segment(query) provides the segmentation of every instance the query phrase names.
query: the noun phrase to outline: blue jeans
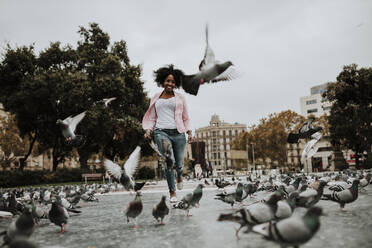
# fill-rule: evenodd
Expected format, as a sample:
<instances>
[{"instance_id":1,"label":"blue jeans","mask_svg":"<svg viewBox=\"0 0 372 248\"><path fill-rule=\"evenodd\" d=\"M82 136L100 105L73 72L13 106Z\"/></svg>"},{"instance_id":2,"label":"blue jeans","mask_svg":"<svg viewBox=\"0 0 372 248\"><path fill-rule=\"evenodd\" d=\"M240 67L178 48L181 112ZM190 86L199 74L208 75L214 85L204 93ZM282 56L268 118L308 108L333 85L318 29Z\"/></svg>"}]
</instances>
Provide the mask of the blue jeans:
<instances>
[{"instance_id":1,"label":"blue jeans","mask_svg":"<svg viewBox=\"0 0 372 248\"><path fill-rule=\"evenodd\" d=\"M160 152L163 153L162 140L167 139L172 146L172 156L171 154L172 161L175 166L176 171L178 177L182 176L184 165L184 153L186 145L186 139L184 133L180 133L175 129L154 129L154 138ZM176 192L175 181L175 176L173 168L167 168L166 163L164 163L166 175L168 186L170 192Z\"/></svg>"}]
</instances>

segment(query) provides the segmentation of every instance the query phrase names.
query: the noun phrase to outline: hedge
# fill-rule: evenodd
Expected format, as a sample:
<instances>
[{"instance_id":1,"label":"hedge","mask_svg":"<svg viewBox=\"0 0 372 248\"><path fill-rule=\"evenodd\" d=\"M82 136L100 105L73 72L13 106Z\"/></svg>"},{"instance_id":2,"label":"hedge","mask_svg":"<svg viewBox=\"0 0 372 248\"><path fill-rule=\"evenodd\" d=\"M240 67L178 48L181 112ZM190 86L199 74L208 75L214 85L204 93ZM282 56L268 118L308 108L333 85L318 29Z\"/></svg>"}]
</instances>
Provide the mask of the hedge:
<instances>
[{"instance_id":1,"label":"hedge","mask_svg":"<svg viewBox=\"0 0 372 248\"><path fill-rule=\"evenodd\" d=\"M0 187L4 188L11 187L26 186L40 184L56 183L71 182L78 182L82 180L81 175L84 172L80 169L69 169L63 168L65 169L58 169L54 172L48 171L31 171L27 170L23 171L0 171Z\"/></svg>"}]
</instances>

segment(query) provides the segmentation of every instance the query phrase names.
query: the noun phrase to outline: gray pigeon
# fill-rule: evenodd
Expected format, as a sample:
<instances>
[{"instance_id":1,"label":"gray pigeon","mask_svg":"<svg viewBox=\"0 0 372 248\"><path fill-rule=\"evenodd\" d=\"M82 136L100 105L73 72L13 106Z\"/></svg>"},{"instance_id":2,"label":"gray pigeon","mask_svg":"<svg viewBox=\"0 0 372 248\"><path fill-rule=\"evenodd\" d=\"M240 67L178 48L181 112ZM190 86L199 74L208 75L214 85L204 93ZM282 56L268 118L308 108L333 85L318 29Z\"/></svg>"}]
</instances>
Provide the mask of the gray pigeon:
<instances>
[{"instance_id":1,"label":"gray pigeon","mask_svg":"<svg viewBox=\"0 0 372 248\"><path fill-rule=\"evenodd\" d=\"M284 199L277 202L277 209L275 213L275 218L278 219L284 219L290 217L293 213L294 210L296 206L296 200L299 194L298 192L292 192L288 197L287 199Z\"/></svg>"},{"instance_id":2,"label":"gray pigeon","mask_svg":"<svg viewBox=\"0 0 372 248\"><path fill-rule=\"evenodd\" d=\"M314 127L312 124L312 122L316 119L312 118L309 118L302 126L299 130L298 133L289 133L287 140L288 143L297 143L299 139L304 139L308 138L315 133L323 129L322 127Z\"/></svg>"},{"instance_id":3,"label":"gray pigeon","mask_svg":"<svg viewBox=\"0 0 372 248\"><path fill-rule=\"evenodd\" d=\"M299 207L302 207L309 208L315 205L321 198L323 194L324 188L327 184L326 182L322 181L320 181L318 189L316 190L309 188L304 191L300 193L296 201L296 205Z\"/></svg>"},{"instance_id":4,"label":"gray pigeon","mask_svg":"<svg viewBox=\"0 0 372 248\"><path fill-rule=\"evenodd\" d=\"M341 211L344 211L345 204L348 203L354 202L358 197L358 188L359 180L357 179L355 180L354 180L352 185L350 188L343 190L339 192L335 191L333 193L329 194L323 194L324 197L321 199L325 200L329 200L337 202L340 204Z\"/></svg>"},{"instance_id":5,"label":"gray pigeon","mask_svg":"<svg viewBox=\"0 0 372 248\"><path fill-rule=\"evenodd\" d=\"M55 201L54 202L53 200L51 209L48 214L49 218L50 221L56 225L61 227L61 233L64 233L65 231L65 226L69 217L69 215L66 209Z\"/></svg>"},{"instance_id":6,"label":"gray pigeon","mask_svg":"<svg viewBox=\"0 0 372 248\"><path fill-rule=\"evenodd\" d=\"M67 143L74 146L79 147L83 145L85 141L83 136L81 135L75 135L75 131L77 126L80 122L85 116L86 115L86 111L83 112L75 116L70 116L63 120L59 119L58 119L56 123L60 128L65 139Z\"/></svg>"},{"instance_id":7,"label":"gray pigeon","mask_svg":"<svg viewBox=\"0 0 372 248\"><path fill-rule=\"evenodd\" d=\"M4 242L2 246L8 245L12 242L17 239L25 239L29 238L34 231L35 229L35 224L33 218L29 209L25 208L22 214L14 221L10 224L7 230L1 233L0 234L1 235L5 235L4 238Z\"/></svg>"},{"instance_id":8,"label":"gray pigeon","mask_svg":"<svg viewBox=\"0 0 372 248\"><path fill-rule=\"evenodd\" d=\"M208 40L208 26L207 24L205 29L206 35L206 47L204 57L199 66L199 72L195 74L191 75L185 75L182 79L181 83L184 90L186 92L193 95L197 95L200 85L206 82L209 83L213 82L214 83L220 81L226 81L231 80L237 77L237 74L235 70L232 65L233 65L231 61L223 62L225 63L220 63L215 60L215 55L212 49L210 48Z\"/></svg>"},{"instance_id":9,"label":"gray pigeon","mask_svg":"<svg viewBox=\"0 0 372 248\"><path fill-rule=\"evenodd\" d=\"M133 218L135 223L134 228L135 229L139 228L137 221L137 217L141 214L143 207L143 205L141 199L141 192L139 191L137 192L134 200L130 202L126 210L125 209L125 214L127 218L127 222L129 223L129 218Z\"/></svg>"},{"instance_id":10,"label":"gray pigeon","mask_svg":"<svg viewBox=\"0 0 372 248\"><path fill-rule=\"evenodd\" d=\"M204 186L203 184L199 184L193 192L186 195L180 201L173 205L174 209L175 208L186 210L187 214L187 216L191 216L191 214L189 214L190 209L194 207L199 207L199 201L201 200L203 192L202 193L202 188L203 190Z\"/></svg>"},{"instance_id":11,"label":"gray pigeon","mask_svg":"<svg viewBox=\"0 0 372 248\"><path fill-rule=\"evenodd\" d=\"M238 237L238 233L243 227L247 227L246 233L250 231L254 225L264 223L276 219L275 214L277 210L277 203L281 198L281 194L278 192L274 192L266 202L258 202L249 206L245 208L244 207L238 210L233 213L227 214L221 214L218 219L218 221L231 221L240 224L240 227L236 231L235 235Z\"/></svg>"},{"instance_id":12,"label":"gray pigeon","mask_svg":"<svg viewBox=\"0 0 372 248\"><path fill-rule=\"evenodd\" d=\"M104 166L109 173L115 180L119 182L123 185L125 189L129 191L134 190L135 186L135 183L133 179L133 175L135 172L139 164L141 147L137 146L135 150L131 153L128 159L125 163L123 167L123 169L121 169L119 165L118 165L112 161L107 159L105 159L104 164Z\"/></svg>"},{"instance_id":13,"label":"gray pigeon","mask_svg":"<svg viewBox=\"0 0 372 248\"><path fill-rule=\"evenodd\" d=\"M152 214L157 221L159 221L160 218L160 224L164 224L163 221L164 217L169 214L169 209L166 204L166 196L162 196L161 201L153 207Z\"/></svg>"},{"instance_id":14,"label":"gray pigeon","mask_svg":"<svg viewBox=\"0 0 372 248\"><path fill-rule=\"evenodd\" d=\"M215 199L220 200L231 205L232 208L235 202L242 202L243 198L243 184L239 182L235 191L231 193L227 193L225 192L217 194Z\"/></svg>"},{"instance_id":15,"label":"gray pigeon","mask_svg":"<svg viewBox=\"0 0 372 248\"><path fill-rule=\"evenodd\" d=\"M21 239L20 240L16 240L11 243L10 242L9 248L37 248L37 246L33 243L27 240Z\"/></svg>"},{"instance_id":16,"label":"gray pigeon","mask_svg":"<svg viewBox=\"0 0 372 248\"><path fill-rule=\"evenodd\" d=\"M305 243L311 239L318 230L320 226L320 222L319 218L322 213L322 209L318 207L311 207L303 217L299 216L293 216L275 223L271 222L266 223L254 226L253 231L264 236L265 238L273 241L277 243L282 247L292 246L297 247Z\"/></svg>"}]
</instances>

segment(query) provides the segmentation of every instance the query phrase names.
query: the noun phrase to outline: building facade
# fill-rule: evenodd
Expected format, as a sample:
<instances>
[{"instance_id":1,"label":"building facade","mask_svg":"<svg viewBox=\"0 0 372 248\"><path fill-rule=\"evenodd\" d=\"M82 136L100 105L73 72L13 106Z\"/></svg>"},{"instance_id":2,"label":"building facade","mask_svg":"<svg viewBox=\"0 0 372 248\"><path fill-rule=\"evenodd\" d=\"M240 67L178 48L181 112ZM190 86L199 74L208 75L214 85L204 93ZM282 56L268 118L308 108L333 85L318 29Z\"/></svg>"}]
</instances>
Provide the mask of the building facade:
<instances>
[{"instance_id":1,"label":"building facade","mask_svg":"<svg viewBox=\"0 0 372 248\"><path fill-rule=\"evenodd\" d=\"M232 161L230 152L231 150L230 142L234 139L241 133L247 131L247 128L245 124L240 124L236 123L232 124L224 122L220 120L218 115L212 115L209 126L204 127L200 128L195 131L195 140L205 142L205 158L216 171L234 169L234 165Z\"/></svg>"},{"instance_id":2,"label":"building facade","mask_svg":"<svg viewBox=\"0 0 372 248\"><path fill-rule=\"evenodd\" d=\"M311 114L317 117L319 117L325 114L329 115L331 106L330 102L326 99L322 97L322 94L326 91L328 83L318 85L311 88L310 93L312 93L308 96L300 97L301 115L302 115L306 117Z\"/></svg>"},{"instance_id":3,"label":"building facade","mask_svg":"<svg viewBox=\"0 0 372 248\"><path fill-rule=\"evenodd\" d=\"M319 171L327 171L335 169L333 152L332 151L332 146L327 135L324 135L315 145L318 149L316 153L312 158L308 158L301 162L301 157L303 149L309 140L301 140L296 144L287 144L287 169L291 171L298 171L301 169L306 172ZM328 100L322 97L322 95L327 89L328 83L317 85L318 86L311 87L309 96L305 96L300 98L301 113L306 119L309 115L313 115L317 117L330 114L331 104Z\"/></svg>"}]
</instances>

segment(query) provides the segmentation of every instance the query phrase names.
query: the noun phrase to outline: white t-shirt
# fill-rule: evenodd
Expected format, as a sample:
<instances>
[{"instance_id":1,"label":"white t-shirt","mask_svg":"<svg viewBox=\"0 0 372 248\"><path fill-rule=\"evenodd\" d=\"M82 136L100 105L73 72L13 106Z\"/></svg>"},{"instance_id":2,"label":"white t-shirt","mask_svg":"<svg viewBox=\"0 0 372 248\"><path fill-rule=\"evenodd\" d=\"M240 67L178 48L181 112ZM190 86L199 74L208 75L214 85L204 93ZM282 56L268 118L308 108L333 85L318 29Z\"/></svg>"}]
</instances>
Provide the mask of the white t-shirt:
<instances>
[{"instance_id":1,"label":"white t-shirt","mask_svg":"<svg viewBox=\"0 0 372 248\"><path fill-rule=\"evenodd\" d=\"M177 129L177 127L175 121L175 113L176 101L175 97L172 97L167 99L163 99L159 98L156 102L155 104L155 108L157 115L157 119L156 123L155 128L166 129Z\"/></svg>"}]
</instances>

